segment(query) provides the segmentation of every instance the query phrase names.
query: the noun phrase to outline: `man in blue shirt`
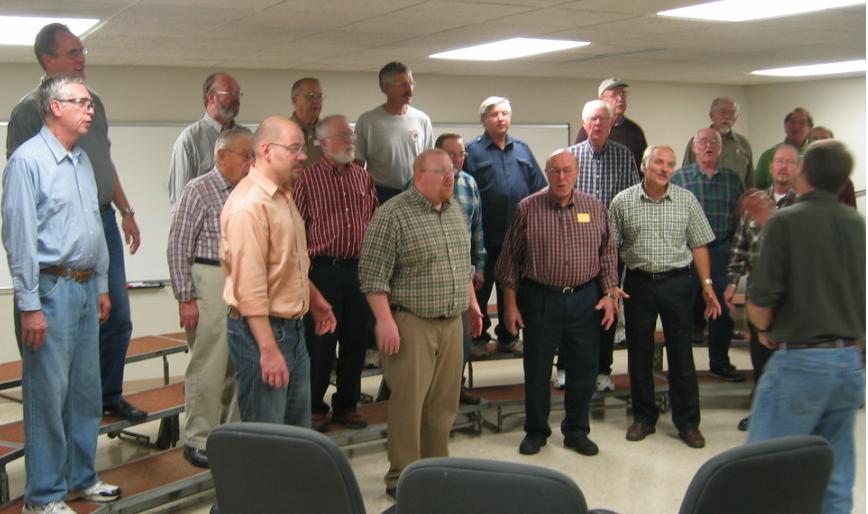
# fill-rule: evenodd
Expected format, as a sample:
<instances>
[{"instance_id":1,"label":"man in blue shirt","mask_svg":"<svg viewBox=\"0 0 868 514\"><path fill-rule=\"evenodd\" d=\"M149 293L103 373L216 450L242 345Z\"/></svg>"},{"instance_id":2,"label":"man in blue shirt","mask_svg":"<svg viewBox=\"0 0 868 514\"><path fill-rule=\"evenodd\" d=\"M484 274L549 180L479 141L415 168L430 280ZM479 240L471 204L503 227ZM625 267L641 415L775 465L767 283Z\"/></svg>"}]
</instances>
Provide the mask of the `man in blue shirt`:
<instances>
[{"instance_id":1,"label":"man in blue shirt","mask_svg":"<svg viewBox=\"0 0 868 514\"><path fill-rule=\"evenodd\" d=\"M511 122L511 105L509 99L495 96L484 100L479 108L481 122L486 131L465 146L467 154L463 169L475 179L481 194L484 236L484 244L487 255L484 271L484 282L477 292L477 300L483 311L488 303L494 281L494 267L499 256L504 238L513 218L518 202L527 196L544 188L547 182L528 145L522 141L507 135ZM499 323L495 330L501 350L521 356L523 352L522 343L503 326L504 312L501 287L497 286L497 308ZM474 343L483 345L491 338L488 333L491 323L487 316L483 316L483 333Z\"/></svg>"},{"instance_id":2,"label":"man in blue shirt","mask_svg":"<svg viewBox=\"0 0 868 514\"><path fill-rule=\"evenodd\" d=\"M94 101L80 77L55 76L44 79L37 92L38 103L44 124L38 134L19 147L11 156L3 173L2 236L13 281L16 332L23 359L22 380L25 432L28 438L24 453L27 472L24 513L74 513L63 501L67 495L92 501L112 501L120 496L120 488L99 481L94 464L98 430L102 412L99 362L98 337L99 323L107 319L111 306L108 293L108 250L103 232L92 166L86 152L75 143L89 130L94 112Z\"/></svg>"}]
</instances>

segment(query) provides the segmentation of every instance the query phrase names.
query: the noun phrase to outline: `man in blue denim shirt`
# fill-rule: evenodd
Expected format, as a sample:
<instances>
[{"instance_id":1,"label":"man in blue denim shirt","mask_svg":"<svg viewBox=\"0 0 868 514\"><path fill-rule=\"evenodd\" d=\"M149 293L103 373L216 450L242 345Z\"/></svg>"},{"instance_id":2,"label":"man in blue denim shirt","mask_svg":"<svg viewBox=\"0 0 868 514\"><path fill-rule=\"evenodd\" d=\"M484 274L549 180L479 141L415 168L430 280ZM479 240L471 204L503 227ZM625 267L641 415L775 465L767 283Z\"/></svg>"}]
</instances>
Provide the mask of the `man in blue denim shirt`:
<instances>
[{"instance_id":1,"label":"man in blue denim shirt","mask_svg":"<svg viewBox=\"0 0 868 514\"><path fill-rule=\"evenodd\" d=\"M476 180L481 195L483 220L484 244L487 255L484 271L484 282L476 292L478 302L484 313L494 284L494 268L501 251L503 240L512 221L518 202L527 196L544 188L547 182L528 145L522 141L507 135L511 122L511 103L506 97L489 97L479 106L480 118L485 132L466 145L467 155L463 169ZM503 326L504 314L501 288L497 286L497 310L500 323L495 330L501 350L521 356L523 352L522 343ZM484 345L490 338L488 331L492 323L484 314L482 335L474 343Z\"/></svg>"},{"instance_id":2,"label":"man in blue denim shirt","mask_svg":"<svg viewBox=\"0 0 868 514\"><path fill-rule=\"evenodd\" d=\"M765 225L762 250L753 271L746 309L763 345L777 349L767 364L754 396L747 443L778 437L803 434L818 435L828 440L834 450L833 471L824 499L823 514L842 514L851 512L853 504L852 493L855 471L854 430L856 412L865 401L865 377L860 352L864 347L866 319L865 270L865 221L853 208L836 203L836 195L848 178L853 165L852 155L840 142L825 140L810 144L804 156L795 186L799 198L794 205L775 213Z\"/></svg>"},{"instance_id":3,"label":"man in blue denim shirt","mask_svg":"<svg viewBox=\"0 0 868 514\"><path fill-rule=\"evenodd\" d=\"M101 410L99 369L94 364L98 359L98 326L107 319L111 308L107 277L109 257L100 219L93 169L87 154L76 142L90 128L95 102L79 77L57 76L44 79L37 92L38 104L44 123L41 131L14 151L3 173L2 236L13 281L16 332L23 360L22 381L25 431L28 440L24 450L27 473L24 513L74 513L63 501L67 495L92 501L112 501L120 496L120 488L99 481L94 463Z\"/></svg>"}]
</instances>

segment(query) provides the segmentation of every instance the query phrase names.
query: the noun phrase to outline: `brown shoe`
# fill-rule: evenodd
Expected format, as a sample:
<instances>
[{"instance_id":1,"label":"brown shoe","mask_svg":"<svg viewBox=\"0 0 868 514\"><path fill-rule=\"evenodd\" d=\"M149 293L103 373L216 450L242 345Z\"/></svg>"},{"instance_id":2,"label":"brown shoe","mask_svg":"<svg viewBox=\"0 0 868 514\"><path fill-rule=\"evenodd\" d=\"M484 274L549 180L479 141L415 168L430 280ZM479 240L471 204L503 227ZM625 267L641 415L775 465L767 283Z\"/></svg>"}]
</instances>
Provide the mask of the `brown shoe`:
<instances>
[{"instance_id":1,"label":"brown shoe","mask_svg":"<svg viewBox=\"0 0 868 514\"><path fill-rule=\"evenodd\" d=\"M460 394L460 404L476 405L480 404L481 398L470 393L465 389L462 388Z\"/></svg>"},{"instance_id":2,"label":"brown shoe","mask_svg":"<svg viewBox=\"0 0 868 514\"><path fill-rule=\"evenodd\" d=\"M656 428L652 425L645 425L637 421L630 425L626 433L626 439L629 441L638 441L643 440L646 436L656 433Z\"/></svg>"},{"instance_id":3,"label":"brown shoe","mask_svg":"<svg viewBox=\"0 0 868 514\"><path fill-rule=\"evenodd\" d=\"M683 431L679 431L679 438L688 446L692 448L704 448L706 443L705 439L699 430L695 428L691 428Z\"/></svg>"},{"instance_id":4,"label":"brown shoe","mask_svg":"<svg viewBox=\"0 0 868 514\"><path fill-rule=\"evenodd\" d=\"M350 429L362 429L368 426L367 420L355 411L341 414L333 413L332 420L333 422L338 423Z\"/></svg>"},{"instance_id":5,"label":"brown shoe","mask_svg":"<svg viewBox=\"0 0 868 514\"><path fill-rule=\"evenodd\" d=\"M319 432L326 432L329 423L328 414L318 413L311 413L311 428Z\"/></svg>"}]
</instances>

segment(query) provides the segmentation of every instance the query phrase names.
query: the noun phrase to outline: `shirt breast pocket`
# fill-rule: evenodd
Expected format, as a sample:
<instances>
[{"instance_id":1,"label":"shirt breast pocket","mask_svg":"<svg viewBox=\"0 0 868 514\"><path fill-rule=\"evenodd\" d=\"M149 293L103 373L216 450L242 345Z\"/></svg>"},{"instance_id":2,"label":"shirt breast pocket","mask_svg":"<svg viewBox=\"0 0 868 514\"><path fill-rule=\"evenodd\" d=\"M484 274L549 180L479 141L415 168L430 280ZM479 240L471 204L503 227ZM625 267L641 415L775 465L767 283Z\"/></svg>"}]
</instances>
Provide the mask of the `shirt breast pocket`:
<instances>
[{"instance_id":1,"label":"shirt breast pocket","mask_svg":"<svg viewBox=\"0 0 868 514\"><path fill-rule=\"evenodd\" d=\"M664 218L661 221L663 236L668 244L674 248L681 248L686 246L687 227L689 222L689 213L685 210L679 210Z\"/></svg>"},{"instance_id":2,"label":"shirt breast pocket","mask_svg":"<svg viewBox=\"0 0 868 514\"><path fill-rule=\"evenodd\" d=\"M473 173L471 174L476 181L480 192L485 191L493 187L494 177L494 165L492 160L489 159L477 162L473 168Z\"/></svg>"}]
</instances>

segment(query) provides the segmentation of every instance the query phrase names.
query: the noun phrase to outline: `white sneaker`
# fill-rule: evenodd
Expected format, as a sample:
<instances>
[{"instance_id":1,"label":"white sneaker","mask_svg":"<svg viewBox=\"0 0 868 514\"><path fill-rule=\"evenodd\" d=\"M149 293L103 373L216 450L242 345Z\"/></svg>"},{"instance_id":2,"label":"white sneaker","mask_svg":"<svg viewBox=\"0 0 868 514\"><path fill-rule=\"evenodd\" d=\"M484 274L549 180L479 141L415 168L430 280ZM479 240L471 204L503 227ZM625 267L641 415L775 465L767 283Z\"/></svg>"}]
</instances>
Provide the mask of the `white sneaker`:
<instances>
[{"instance_id":1,"label":"white sneaker","mask_svg":"<svg viewBox=\"0 0 868 514\"><path fill-rule=\"evenodd\" d=\"M32 505L24 504L22 511L23 514L76 514L76 512L72 509L63 501L49 502L51 503L36 506Z\"/></svg>"},{"instance_id":2,"label":"white sneaker","mask_svg":"<svg viewBox=\"0 0 868 514\"><path fill-rule=\"evenodd\" d=\"M561 389L559 390L565 389L566 375L565 370L557 369L557 375L553 383L556 389Z\"/></svg>"},{"instance_id":3,"label":"white sneaker","mask_svg":"<svg viewBox=\"0 0 868 514\"><path fill-rule=\"evenodd\" d=\"M83 499L89 501L103 503L114 501L120 497L121 493L120 487L99 480L88 488L83 490L70 492L70 496L75 499Z\"/></svg>"},{"instance_id":4,"label":"white sneaker","mask_svg":"<svg viewBox=\"0 0 868 514\"><path fill-rule=\"evenodd\" d=\"M598 374L596 381L596 390L599 392L611 391L615 391L615 386L611 379L608 375L602 374Z\"/></svg>"}]
</instances>

